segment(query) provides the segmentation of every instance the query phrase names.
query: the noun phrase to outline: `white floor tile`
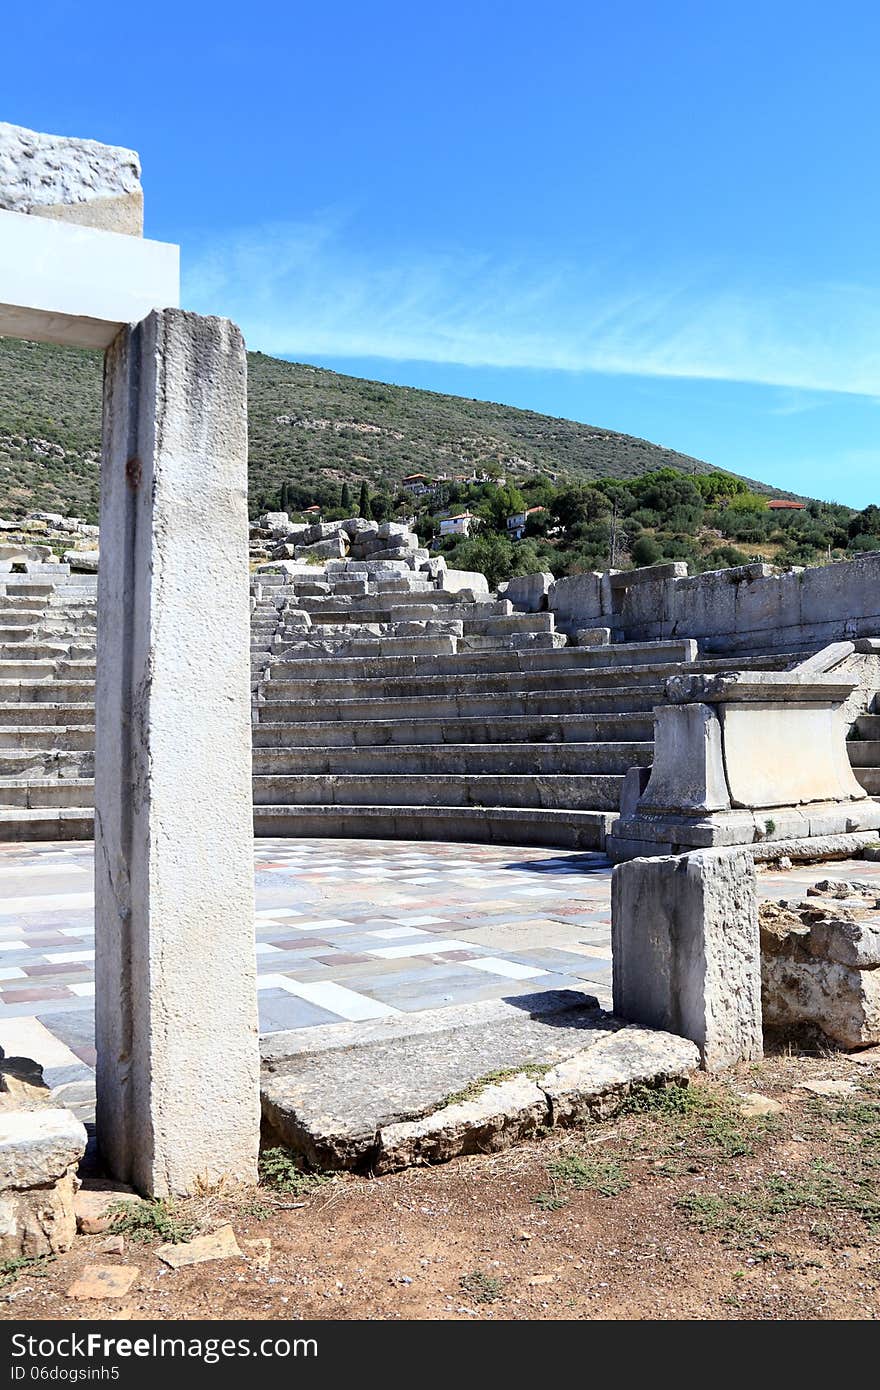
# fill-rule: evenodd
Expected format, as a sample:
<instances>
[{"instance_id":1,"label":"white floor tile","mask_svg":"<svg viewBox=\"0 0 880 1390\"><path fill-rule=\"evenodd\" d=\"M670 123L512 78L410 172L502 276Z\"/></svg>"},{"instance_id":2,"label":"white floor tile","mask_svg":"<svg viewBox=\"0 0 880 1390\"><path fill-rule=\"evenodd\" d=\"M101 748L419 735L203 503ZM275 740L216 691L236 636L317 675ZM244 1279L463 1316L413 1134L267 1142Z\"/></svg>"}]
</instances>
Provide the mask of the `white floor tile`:
<instances>
[{"instance_id":1,"label":"white floor tile","mask_svg":"<svg viewBox=\"0 0 880 1390\"><path fill-rule=\"evenodd\" d=\"M550 973L545 970L535 967L530 967L523 964L494 957L483 957L485 958L466 961L461 964L489 973L512 979L525 979L538 977Z\"/></svg>"}]
</instances>

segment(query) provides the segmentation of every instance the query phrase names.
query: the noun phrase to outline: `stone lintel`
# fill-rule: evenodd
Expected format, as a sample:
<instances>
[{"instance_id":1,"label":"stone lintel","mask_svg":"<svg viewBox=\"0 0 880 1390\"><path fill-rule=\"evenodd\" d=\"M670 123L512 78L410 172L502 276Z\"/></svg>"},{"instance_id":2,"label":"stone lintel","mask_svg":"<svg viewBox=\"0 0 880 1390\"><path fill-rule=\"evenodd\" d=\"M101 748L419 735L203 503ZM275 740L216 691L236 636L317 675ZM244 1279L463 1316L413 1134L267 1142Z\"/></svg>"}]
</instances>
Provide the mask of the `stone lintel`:
<instances>
[{"instance_id":1,"label":"stone lintel","mask_svg":"<svg viewBox=\"0 0 880 1390\"><path fill-rule=\"evenodd\" d=\"M0 335L88 348L107 348L124 324L139 321L152 309L174 307L179 301L179 247L170 244L120 235L113 232L34 217L18 212L0 210Z\"/></svg>"}]
</instances>

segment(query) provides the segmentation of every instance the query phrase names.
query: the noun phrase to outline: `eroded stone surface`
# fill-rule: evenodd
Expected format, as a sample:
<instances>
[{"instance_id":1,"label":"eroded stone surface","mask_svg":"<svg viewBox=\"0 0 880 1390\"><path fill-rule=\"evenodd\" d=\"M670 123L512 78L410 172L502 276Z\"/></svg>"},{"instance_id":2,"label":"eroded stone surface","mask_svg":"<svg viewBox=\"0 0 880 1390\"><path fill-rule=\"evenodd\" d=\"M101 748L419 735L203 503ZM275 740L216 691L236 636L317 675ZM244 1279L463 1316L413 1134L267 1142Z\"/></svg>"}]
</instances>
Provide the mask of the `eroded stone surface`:
<instances>
[{"instance_id":1,"label":"eroded stone surface","mask_svg":"<svg viewBox=\"0 0 880 1390\"><path fill-rule=\"evenodd\" d=\"M588 1118L605 1118L617 1109L635 1084L663 1085L685 1081L691 1071L699 1066L700 1054L696 1045L685 1038L634 1025L630 1025L598 1040L595 1046L578 1053L539 1079L539 1084L548 1096L551 1106L551 1121L554 1125L575 1123Z\"/></svg>"},{"instance_id":2,"label":"eroded stone surface","mask_svg":"<svg viewBox=\"0 0 880 1390\"><path fill-rule=\"evenodd\" d=\"M87 1138L83 1125L67 1110L40 1106L0 1114L0 1255L4 1260L24 1256L33 1257L62 1252L70 1247L76 1231L74 1196L77 1184L76 1169L85 1150Z\"/></svg>"},{"instance_id":3,"label":"eroded stone surface","mask_svg":"<svg viewBox=\"0 0 880 1390\"><path fill-rule=\"evenodd\" d=\"M42 133L0 121L0 209L63 220L140 237L143 230L143 198L140 181L140 161L135 151L90 140Z\"/></svg>"},{"instance_id":4,"label":"eroded stone surface","mask_svg":"<svg viewBox=\"0 0 880 1390\"><path fill-rule=\"evenodd\" d=\"M807 897L797 902L765 903L760 910L763 1009L767 1023L781 1030L800 1024L813 1024L843 1047L857 1047L880 1043L880 914L873 884L825 879L807 889Z\"/></svg>"},{"instance_id":5,"label":"eroded stone surface","mask_svg":"<svg viewBox=\"0 0 880 1390\"><path fill-rule=\"evenodd\" d=\"M612 881L612 942L614 1010L638 1023L684 1035L699 1045L705 1068L714 1070L762 1056L760 965L755 868L750 854L743 849L699 851L688 855L640 859L616 866Z\"/></svg>"},{"instance_id":6,"label":"eroded stone surface","mask_svg":"<svg viewBox=\"0 0 880 1390\"><path fill-rule=\"evenodd\" d=\"M487 1086L472 1098L447 1106L420 1120L389 1125L380 1129L374 1171L381 1172L413 1165L444 1161L461 1154L494 1152L531 1135L549 1122L548 1100L544 1091L523 1072L510 1078Z\"/></svg>"},{"instance_id":7,"label":"eroded stone surface","mask_svg":"<svg viewBox=\"0 0 880 1390\"><path fill-rule=\"evenodd\" d=\"M282 1041L263 1081L264 1117L281 1140L316 1165L379 1171L445 1160L457 1155L499 1150L545 1127L609 1113L633 1084L682 1081L700 1060L694 1044L643 1028L632 1028L600 1010L585 996L570 993L529 999L530 1014L509 1001L493 1001L454 1010L437 1010L397 1024L389 1020L348 1031L344 1025L335 1030L335 1046L317 1043L313 1053L289 1034L290 1056L281 1055Z\"/></svg>"},{"instance_id":8,"label":"eroded stone surface","mask_svg":"<svg viewBox=\"0 0 880 1390\"><path fill-rule=\"evenodd\" d=\"M198 1236L187 1242L160 1246L156 1251L157 1257L170 1267L175 1269L214 1260L242 1257L242 1252L238 1245L232 1226L227 1224L213 1232Z\"/></svg>"}]
</instances>

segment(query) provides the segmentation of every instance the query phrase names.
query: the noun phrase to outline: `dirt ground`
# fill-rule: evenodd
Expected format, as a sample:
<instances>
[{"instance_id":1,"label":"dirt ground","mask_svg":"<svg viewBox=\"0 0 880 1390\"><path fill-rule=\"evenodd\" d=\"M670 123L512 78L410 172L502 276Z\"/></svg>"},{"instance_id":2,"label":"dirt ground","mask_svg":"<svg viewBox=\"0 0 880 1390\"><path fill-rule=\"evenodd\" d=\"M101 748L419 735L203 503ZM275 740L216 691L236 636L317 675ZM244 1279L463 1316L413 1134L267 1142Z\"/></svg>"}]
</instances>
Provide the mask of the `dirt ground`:
<instances>
[{"instance_id":1,"label":"dirt ground","mask_svg":"<svg viewBox=\"0 0 880 1390\"><path fill-rule=\"evenodd\" d=\"M1 1272L0 1318L66 1320L113 1318L376 1319L872 1319L880 1316L880 1047L859 1062L820 1048L811 1055L782 1053L713 1081L700 1075L688 1089L635 1093L616 1117L511 1150L378 1178L291 1176L282 1157L275 1178L289 1189L265 1186L243 1198L216 1194L179 1203L160 1220L209 1231L230 1220L245 1256L173 1270L154 1254L163 1237L148 1229L144 1241L128 1231L121 1255L99 1254L105 1235L78 1236L71 1252L53 1260ZM66 1294L76 1278L92 1266L137 1266L137 1285L121 1299L77 1303Z\"/></svg>"}]
</instances>

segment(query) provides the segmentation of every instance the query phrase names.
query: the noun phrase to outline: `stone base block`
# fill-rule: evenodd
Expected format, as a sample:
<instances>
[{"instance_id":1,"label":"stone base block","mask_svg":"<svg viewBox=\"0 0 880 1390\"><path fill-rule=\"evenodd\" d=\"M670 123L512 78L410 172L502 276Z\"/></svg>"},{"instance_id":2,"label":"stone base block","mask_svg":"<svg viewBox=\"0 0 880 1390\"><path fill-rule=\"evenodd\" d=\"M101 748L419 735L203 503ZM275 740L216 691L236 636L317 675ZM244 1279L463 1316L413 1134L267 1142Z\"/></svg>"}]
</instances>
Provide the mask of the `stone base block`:
<instances>
[{"instance_id":1,"label":"stone base block","mask_svg":"<svg viewBox=\"0 0 880 1390\"><path fill-rule=\"evenodd\" d=\"M614 1011L620 1018L687 1037L699 1046L704 1067L710 1071L762 1056L760 969L755 870L751 855L742 850L709 851L680 856L635 860L615 867L612 879L612 942Z\"/></svg>"}]
</instances>

